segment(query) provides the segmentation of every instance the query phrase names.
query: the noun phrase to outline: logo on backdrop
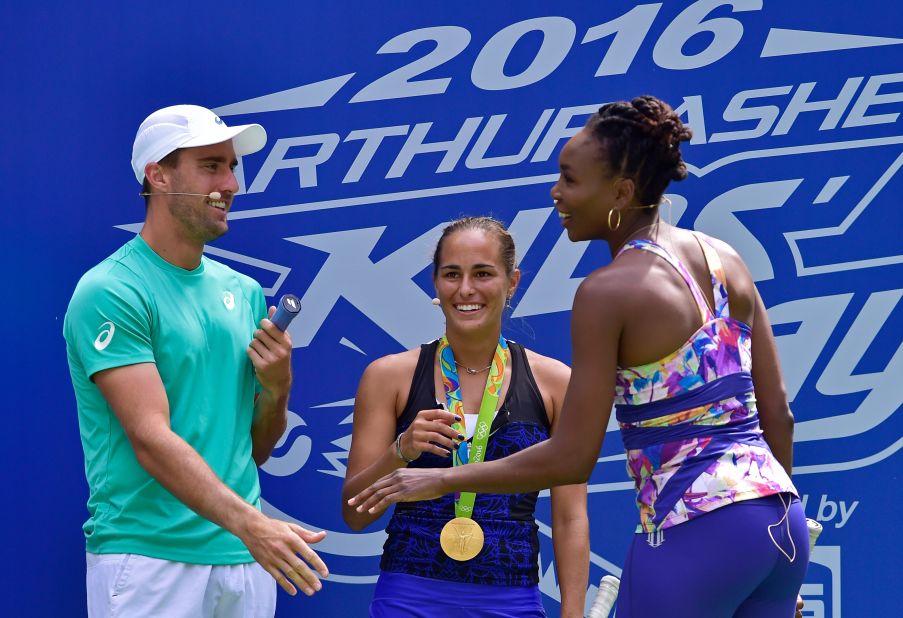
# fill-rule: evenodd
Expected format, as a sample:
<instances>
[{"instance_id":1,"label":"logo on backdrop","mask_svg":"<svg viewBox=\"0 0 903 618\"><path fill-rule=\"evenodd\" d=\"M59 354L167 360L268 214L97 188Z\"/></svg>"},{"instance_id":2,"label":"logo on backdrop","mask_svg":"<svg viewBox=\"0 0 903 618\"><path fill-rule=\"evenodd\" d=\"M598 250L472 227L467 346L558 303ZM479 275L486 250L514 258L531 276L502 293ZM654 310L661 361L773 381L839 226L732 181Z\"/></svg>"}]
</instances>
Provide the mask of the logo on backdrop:
<instances>
[{"instance_id":1,"label":"logo on backdrop","mask_svg":"<svg viewBox=\"0 0 903 618\"><path fill-rule=\"evenodd\" d=\"M557 178L556 152L603 101L589 97L577 105L557 106L563 75L571 93L600 92L600 84L634 84L630 92L646 91L643 75L651 62L659 74L711 77L710 86L666 95L695 132L685 152L690 178L671 187L671 207L662 214L672 222L722 238L741 252L768 305L796 418L796 475L859 469L891 457L903 444L898 432L879 431L903 403L897 377L903 374L903 346L885 328L899 307L903 289L888 289L873 272L901 272L900 242L872 241L869 236L893 220L898 208L889 196L900 193L903 137L897 125L902 73L885 74L857 66L838 74L835 53L899 45L903 39L763 26L763 3L755 0L700 0L687 5L644 4L594 21L548 16L516 21L479 40L462 26L431 26L389 35L376 54L396 61L381 76L362 76L343 67L335 77L217 107L219 116L255 115L272 136L254 171L241 164L237 171L248 207L230 214L233 240L246 225L290 244L272 254L252 245L238 252L208 246L208 253L254 273L273 297L297 284L306 312L289 327L297 354L311 353L318 367L364 365L382 354L416 346L442 333L442 316L430 303L428 267L432 250L445 221L461 214L461 203L487 205L510 224L522 264L530 264L515 303L512 318L562 317L555 332L535 332L537 340L567 337L566 313L583 275L589 244L569 242L558 224L546 191ZM351 559L380 555L383 532L350 536L334 521L348 448L356 374L345 371L334 396L290 415L289 427L263 472L269 511L286 516L304 511L307 526L332 530L320 550ZM600 481L623 476L623 457L604 457L591 480L592 501L611 491L628 491L632 484ZM356 113L335 113L321 129L297 135L298 122L280 123L280 113L294 118L319 109L350 110ZM747 89L729 64L741 57L768 70L772 82ZM344 582L369 583L375 580L372 559L365 568L349 560ZM303 495L330 495L322 515L288 487L304 487ZM809 53L814 69L801 76L780 68ZM617 566L594 554L593 563L618 575ZM415 112L407 101L445 100ZM544 577L543 591L553 597L558 589ZM429 117L438 108L468 110ZM304 368L295 383L304 389Z\"/></svg>"},{"instance_id":2,"label":"logo on backdrop","mask_svg":"<svg viewBox=\"0 0 903 618\"><path fill-rule=\"evenodd\" d=\"M800 589L800 594L804 601L804 615L823 618L835 616L841 616L841 546L821 546L817 545L812 552L805 582Z\"/></svg>"}]
</instances>

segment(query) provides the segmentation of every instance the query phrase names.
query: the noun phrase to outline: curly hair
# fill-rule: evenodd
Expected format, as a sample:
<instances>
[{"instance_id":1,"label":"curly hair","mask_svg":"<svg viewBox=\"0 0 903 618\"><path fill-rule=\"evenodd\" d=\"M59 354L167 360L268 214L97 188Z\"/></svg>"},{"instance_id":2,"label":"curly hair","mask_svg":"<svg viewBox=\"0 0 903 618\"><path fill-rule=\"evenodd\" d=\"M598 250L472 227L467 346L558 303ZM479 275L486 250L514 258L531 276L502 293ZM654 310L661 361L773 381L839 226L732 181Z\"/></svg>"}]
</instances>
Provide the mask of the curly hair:
<instances>
[{"instance_id":1,"label":"curly hair","mask_svg":"<svg viewBox=\"0 0 903 618\"><path fill-rule=\"evenodd\" d=\"M441 250L445 239L456 232L464 230L479 230L497 239L501 257L507 276L511 276L516 268L515 247L514 241L509 231L501 221L489 216L466 216L453 221L444 228L436 246L433 258L433 278L437 278L441 254Z\"/></svg>"},{"instance_id":2,"label":"curly hair","mask_svg":"<svg viewBox=\"0 0 903 618\"><path fill-rule=\"evenodd\" d=\"M679 117L668 104L651 95L636 97L630 102L622 101L605 104L586 122L586 128L598 142L612 170L617 174L633 180L636 187L636 196L642 205L653 205L659 202L669 182L673 180L679 181L686 178L687 172L680 150L680 142L690 140L693 132L681 122Z\"/></svg>"}]
</instances>

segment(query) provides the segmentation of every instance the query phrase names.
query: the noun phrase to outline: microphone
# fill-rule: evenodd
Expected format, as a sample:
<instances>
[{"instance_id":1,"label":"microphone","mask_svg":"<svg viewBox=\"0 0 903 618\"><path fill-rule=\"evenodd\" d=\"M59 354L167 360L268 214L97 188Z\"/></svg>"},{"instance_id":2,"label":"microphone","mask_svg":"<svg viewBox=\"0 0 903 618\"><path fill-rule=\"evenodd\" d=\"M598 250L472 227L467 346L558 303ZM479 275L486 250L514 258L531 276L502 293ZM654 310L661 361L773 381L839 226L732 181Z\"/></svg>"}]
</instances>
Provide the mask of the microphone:
<instances>
[{"instance_id":1,"label":"microphone","mask_svg":"<svg viewBox=\"0 0 903 618\"><path fill-rule=\"evenodd\" d=\"M213 191L208 194L193 193L179 192L157 192L156 195L178 195L197 196L201 196L206 197L213 200L218 200L222 199L221 193L217 191ZM142 196L149 196L154 194L147 192L142 192L137 195Z\"/></svg>"},{"instance_id":2,"label":"microphone","mask_svg":"<svg viewBox=\"0 0 903 618\"><path fill-rule=\"evenodd\" d=\"M282 331L286 330L291 322L298 314L301 308L301 303L297 296L293 294L286 294L281 297L277 306L276 312L271 319L274 325Z\"/></svg>"}]
</instances>

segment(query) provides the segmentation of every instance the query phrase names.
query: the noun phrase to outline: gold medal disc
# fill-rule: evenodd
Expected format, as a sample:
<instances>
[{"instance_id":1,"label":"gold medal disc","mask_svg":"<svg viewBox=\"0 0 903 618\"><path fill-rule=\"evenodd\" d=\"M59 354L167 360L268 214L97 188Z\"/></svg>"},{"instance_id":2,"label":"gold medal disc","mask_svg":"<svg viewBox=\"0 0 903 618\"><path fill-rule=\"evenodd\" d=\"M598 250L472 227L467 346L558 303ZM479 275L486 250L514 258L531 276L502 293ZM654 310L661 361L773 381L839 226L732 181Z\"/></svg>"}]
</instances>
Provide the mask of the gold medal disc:
<instances>
[{"instance_id":1,"label":"gold medal disc","mask_svg":"<svg viewBox=\"0 0 903 618\"><path fill-rule=\"evenodd\" d=\"M484 534L479 524L470 518L456 517L445 524L440 535L440 545L447 556L458 561L466 561L472 559L482 550L484 543Z\"/></svg>"}]
</instances>

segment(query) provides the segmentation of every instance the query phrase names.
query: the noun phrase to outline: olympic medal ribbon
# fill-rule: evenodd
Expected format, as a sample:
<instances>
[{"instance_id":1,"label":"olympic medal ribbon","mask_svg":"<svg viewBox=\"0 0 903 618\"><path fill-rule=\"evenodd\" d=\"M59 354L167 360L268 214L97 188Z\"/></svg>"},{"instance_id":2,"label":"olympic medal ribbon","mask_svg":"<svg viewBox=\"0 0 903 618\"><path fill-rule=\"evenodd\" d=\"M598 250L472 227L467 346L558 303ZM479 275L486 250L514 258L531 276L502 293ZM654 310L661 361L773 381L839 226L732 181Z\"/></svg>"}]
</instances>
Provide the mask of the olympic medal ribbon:
<instances>
[{"instance_id":1,"label":"olympic medal ribbon","mask_svg":"<svg viewBox=\"0 0 903 618\"><path fill-rule=\"evenodd\" d=\"M482 462L485 458L492 420L497 407L509 354L508 346L504 337L500 336L487 378L473 435L471 447L465 439L452 451L453 466ZM472 492L462 492L455 495L455 518L446 524L440 536L440 544L448 556L459 561L469 560L478 554L483 545L483 532L479 525L471 519L476 495ZM445 335L439 342L439 361L448 409L461 419L452 426L460 435L466 435L465 417L459 377L453 353Z\"/></svg>"}]
</instances>

